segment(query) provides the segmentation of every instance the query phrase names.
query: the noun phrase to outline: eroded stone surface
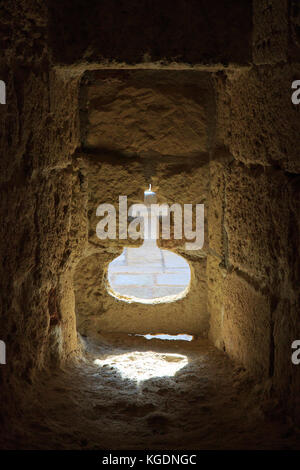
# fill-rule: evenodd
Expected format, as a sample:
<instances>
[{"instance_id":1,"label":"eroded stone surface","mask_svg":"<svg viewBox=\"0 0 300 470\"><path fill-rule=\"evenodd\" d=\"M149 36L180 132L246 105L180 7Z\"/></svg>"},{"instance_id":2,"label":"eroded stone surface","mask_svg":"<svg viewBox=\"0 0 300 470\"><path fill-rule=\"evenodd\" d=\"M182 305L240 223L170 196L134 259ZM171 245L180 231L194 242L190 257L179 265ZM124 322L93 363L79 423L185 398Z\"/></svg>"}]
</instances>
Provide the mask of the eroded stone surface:
<instances>
[{"instance_id":1,"label":"eroded stone surface","mask_svg":"<svg viewBox=\"0 0 300 470\"><path fill-rule=\"evenodd\" d=\"M217 86L220 90L219 110L221 130L225 124L226 134L222 136L225 144L229 146L231 154L237 159L247 164L257 164L265 166L276 166L293 173L299 173L299 158L297 145L299 130L299 107L292 104L291 99L292 91L291 87L292 83L300 74L299 64L289 65L263 66L246 71L240 74L229 75L226 79L220 74Z\"/></svg>"},{"instance_id":2,"label":"eroded stone surface","mask_svg":"<svg viewBox=\"0 0 300 470\"><path fill-rule=\"evenodd\" d=\"M82 117L81 121L83 145L88 148L100 151L107 150L111 151L116 150L126 155L145 155L149 160L153 155L186 156L193 156L209 151L209 139L213 122L214 103L210 78L208 74L202 72L150 71L121 70L112 72L108 71L87 72L82 80Z\"/></svg>"}]
</instances>

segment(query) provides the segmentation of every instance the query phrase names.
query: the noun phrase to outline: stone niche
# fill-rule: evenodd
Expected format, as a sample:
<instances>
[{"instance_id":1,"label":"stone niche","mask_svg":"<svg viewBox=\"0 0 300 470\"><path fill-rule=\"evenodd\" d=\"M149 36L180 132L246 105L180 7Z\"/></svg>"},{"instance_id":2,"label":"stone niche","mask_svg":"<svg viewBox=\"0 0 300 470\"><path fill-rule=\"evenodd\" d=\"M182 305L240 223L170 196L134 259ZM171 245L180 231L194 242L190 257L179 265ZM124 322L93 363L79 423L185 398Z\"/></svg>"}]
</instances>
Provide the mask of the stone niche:
<instances>
[{"instance_id":1,"label":"stone niche","mask_svg":"<svg viewBox=\"0 0 300 470\"><path fill-rule=\"evenodd\" d=\"M88 219L88 243L74 273L74 284L76 300L77 327L81 334L91 336L107 332L144 333L187 333L206 336L208 330L209 320L207 309L206 260L208 245L207 227L209 180L209 156L215 123L215 103L211 79L208 73L192 71L98 70L86 72L82 78L80 95L81 149L77 156L88 195L87 215ZM128 199L128 207L134 203L143 202L143 192L151 181L160 203L205 204L205 241L202 250L185 250L185 240L173 240L171 226L171 240L158 240L158 246L183 256L191 267L191 284L187 296L174 302L157 304L127 303L110 295L107 290L107 269L110 262L122 253L125 246L139 246L142 241L124 240L99 240L96 234L96 226L100 219L95 212L100 203L111 203L118 209L119 196L126 195Z\"/></svg>"}]
</instances>

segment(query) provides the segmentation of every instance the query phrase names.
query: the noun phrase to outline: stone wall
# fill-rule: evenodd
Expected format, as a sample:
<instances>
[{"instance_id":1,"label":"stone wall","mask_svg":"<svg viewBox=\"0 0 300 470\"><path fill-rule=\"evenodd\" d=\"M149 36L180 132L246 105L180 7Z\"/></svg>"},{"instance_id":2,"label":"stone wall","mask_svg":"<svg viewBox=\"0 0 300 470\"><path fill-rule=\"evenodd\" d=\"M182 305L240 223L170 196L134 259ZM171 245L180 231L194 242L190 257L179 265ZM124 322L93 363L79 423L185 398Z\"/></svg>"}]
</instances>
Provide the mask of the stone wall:
<instances>
[{"instance_id":1,"label":"stone wall","mask_svg":"<svg viewBox=\"0 0 300 470\"><path fill-rule=\"evenodd\" d=\"M31 384L37 375L37 371L51 363L64 360L78 349L75 320L73 288L70 275L72 263L80 249L81 233L79 229L82 220L77 224L81 197L75 202L80 192L80 180L71 156L78 144L78 110L75 95L77 76L59 74L51 68L47 40L47 10L42 2L7 2L1 8L1 42L0 77L6 82L7 104L0 107L1 171L1 246L0 337L6 344L7 364L1 367L1 397L6 406L1 408L1 413L9 415L12 406L20 405L26 394L26 385Z\"/></svg>"},{"instance_id":2,"label":"stone wall","mask_svg":"<svg viewBox=\"0 0 300 470\"><path fill-rule=\"evenodd\" d=\"M86 335L94 335L100 332L155 333L159 332L168 333L184 332L206 335L208 328L206 276L206 257L208 245L207 235L203 250L185 251L185 240L159 240L159 244L165 248L177 251L189 261L192 269L191 289L187 297L172 304L149 305L123 302L107 294L106 275L108 263L121 253L122 247L141 244L130 240L99 240L96 235L96 228L99 218L95 216L98 205L102 203L112 203L117 209L120 194L128 196L128 208L132 203L143 202L143 192L151 181L158 195L158 203L205 204L206 221L208 214L209 154L214 128L215 106L212 85L209 74L203 72L134 70L100 70L86 72L82 78L81 93L81 135L83 152L78 155L87 181L88 195L89 243L74 275L77 319L79 331Z\"/></svg>"},{"instance_id":3,"label":"stone wall","mask_svg":"<svg viewBox=\"0 0 300 470\"><path fill-rule=\"evenodd\" d=\"M291 361L291 344L300 335L299 322L299 217L296 212L299 198L299 108L291 103L291 84L300 74L298 59L299 49L294 27L297 22L295 4L293 9L288 6L288 2L275 1L256 2L254 6L253 65L249 70L215 74L218 117L216 147L210 166L211 192L209 226L210 255L208 259L208 301L211 318L210 336L215 344L243 363L249 370L265 379L280 395L284 404L288 404L291 414L299 415L299 372Z\"/></svg>"}]
</instances>

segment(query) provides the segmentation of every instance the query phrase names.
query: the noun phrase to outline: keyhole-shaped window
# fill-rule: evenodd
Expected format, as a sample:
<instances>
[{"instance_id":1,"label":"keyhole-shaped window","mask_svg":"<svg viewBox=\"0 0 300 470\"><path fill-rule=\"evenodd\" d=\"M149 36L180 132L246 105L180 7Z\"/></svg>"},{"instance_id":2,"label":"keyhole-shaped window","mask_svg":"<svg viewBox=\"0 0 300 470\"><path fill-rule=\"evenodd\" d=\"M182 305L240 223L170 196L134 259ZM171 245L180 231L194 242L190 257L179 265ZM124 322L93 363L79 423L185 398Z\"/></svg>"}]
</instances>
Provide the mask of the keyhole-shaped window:
<instances>
[{"instance_id":1,"label":"keyhole-shaped window","mask_svg":"<svg viewBox=\"0 0 300 470\"><path fill-rule=\"evenodd\" d=\"M157 230L151 230L151 227L156 227L157 222L156 218L151 215L149 210L148 234L144 234L144 241L142 246L138 248L125 248L122 254L110 263L108 269L108 289L110 294L120 299L128 302L153 303L159 303L176 301L185 296L188 292L191 278L191 272L189 264L184 258L169 250L161 249L157 246ZM147 203L147 195L150 194L152 203L154 193L145 191L145 203Z\"/></svg>"},{"instance_id":2,"label":"keyhole-shaped window","mask_svg":"<svg viewBox=\"0 0 300 470\"><path fill-rule=\"evenodd\" d=\"M109 264L108 271L109 292L114 296L129 302L154 303L169 302L177 300L185 296L188 291L191 277L191 273L189 265L185 259L178 255L170 251L160 249L150 250L142 246L139 248L125 248L122 254Z\"/></svg>"}]
</instances>

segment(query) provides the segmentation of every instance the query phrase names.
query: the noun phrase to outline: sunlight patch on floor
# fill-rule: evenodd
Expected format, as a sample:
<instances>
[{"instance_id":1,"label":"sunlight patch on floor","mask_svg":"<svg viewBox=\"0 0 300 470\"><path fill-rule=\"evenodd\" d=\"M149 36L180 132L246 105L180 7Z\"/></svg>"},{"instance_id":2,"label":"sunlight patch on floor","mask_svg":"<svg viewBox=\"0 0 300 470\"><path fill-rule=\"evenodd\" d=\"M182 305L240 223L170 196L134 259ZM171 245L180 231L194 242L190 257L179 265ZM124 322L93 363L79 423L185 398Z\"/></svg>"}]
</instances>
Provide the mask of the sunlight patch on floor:
<instances>
[{"instance_id":1,"label":"sunlight patch on floor","mask_svg":"<svg viewBox=\"0 0 300 470\"><path fill-rule=\"evenodd\" d=\"M134 352L110 356L103 360L99 359L94 360L94 364L104 367L112 367L121 374L122 378L127 378L139 382L151 379L157 377L173 377L177 372L188 364L188 360L187 356L179 354L159 353L151 351L141 352Z\"/></svg>"},{"instance_id":2,"label":"sunlight patch on floor","mask_svg":"<svg viewBox=\"0 0 300 470\"><path fill-rule=\"evenodd\" d=\"M187 341L191 341L193 340L193 336L192 335L184 334L171 335L167 334L153 334L155 335L148 334L144 335L140 334L135 334L133 335L129 334L129 336L141 336L148 340L154 339L167 340L176 340Z\"/></svg>"}]
</instances>

